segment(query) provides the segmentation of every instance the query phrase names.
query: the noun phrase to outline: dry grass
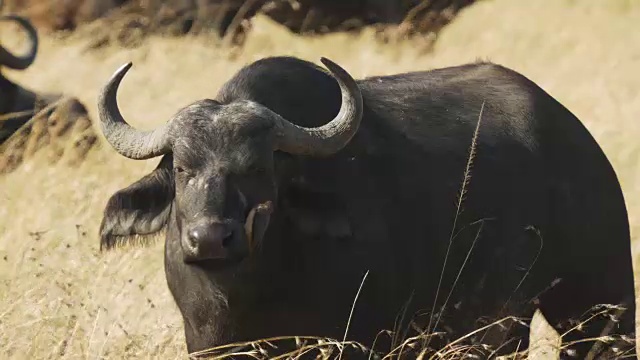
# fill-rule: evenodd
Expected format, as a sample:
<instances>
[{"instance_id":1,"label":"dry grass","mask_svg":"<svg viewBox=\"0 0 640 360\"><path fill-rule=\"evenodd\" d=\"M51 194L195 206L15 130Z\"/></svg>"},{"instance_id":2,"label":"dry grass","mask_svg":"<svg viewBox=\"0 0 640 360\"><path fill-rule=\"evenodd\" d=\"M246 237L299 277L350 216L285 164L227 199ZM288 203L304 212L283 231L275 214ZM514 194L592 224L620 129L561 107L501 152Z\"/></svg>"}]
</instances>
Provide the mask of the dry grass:
<instances>
[{"instance_id":1,"label":"dry grass","mask_svg":"<svg viewBox=\"0 0 640 360\"><path fill-rule=\"evenodd\" d=\"M516 69L538 83L580 117L611 159L622 183L630 213L636 255L640 229L640 79L640 3L633 0L541 0L535 1L485 0L461 12L458 19L443 32L433 54L421 54L419 41L384 48L374 43L372 31L354 37L340 34L310 39L297 38L266 21L257 22L244 50L231 53L205 38L174 39L153 38L137 50L108 48L84 53L86 42L80 39L62 41L45 37L36 64L26 72L4 72L11 78L39 91L61 91L82 99L95 119L97 91L119 65L130 60L135 64L122 85L119 98L123 112L133 125L148 129L164 122L177 108L203 97L213 97L220 85L245 64L265 56L287 54L318 62L321 55L332 59L358 77L461 64L481 57ZM165 285L161 241L144 248L99 254L97 233L101 212L109 196L151 170L158 160L135 161L122 158L107 146L90 153L86 162L78 168L42 167L43 160L34 160L0 180L0 344L4 358L184 358L185 350L180 316ZM3 44L18 43L18 37L5 30L0 37Z\"/></svg>"}]
</instances>

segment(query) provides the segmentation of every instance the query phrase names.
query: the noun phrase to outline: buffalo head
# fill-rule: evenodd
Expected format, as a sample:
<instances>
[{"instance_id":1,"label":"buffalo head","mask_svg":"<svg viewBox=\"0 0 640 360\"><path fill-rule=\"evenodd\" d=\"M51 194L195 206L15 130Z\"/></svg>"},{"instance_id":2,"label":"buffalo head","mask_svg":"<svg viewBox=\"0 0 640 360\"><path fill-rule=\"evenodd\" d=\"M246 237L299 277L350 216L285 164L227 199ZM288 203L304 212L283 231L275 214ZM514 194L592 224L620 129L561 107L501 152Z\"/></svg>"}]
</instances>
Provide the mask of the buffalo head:
<instances>
[{"instance_id":1,"label":"buffalo head","mask_svg":"<svg viewBox=\"0 0 640 360\"><path fill-rule=\"evenodd\" d=\"M210 264L226 265L235 263L247 256L252 249L261 242L277 197L277 187L273 153L277 150L296 155L325 156L338 152L349 142L358 129L362 116L362 96L354 79L342 68L324 57L321 62L329 69L341 88L342 102L340 110L333 120L318 128L308 128L295 125L263 105L247 100L235 101L225 104L209 99L197 101L179 110L167 123L152 131L141 131L130 126L120 113L116 99L117 90L121 81L133 64L129 63L119 68L101 92L98 102L102 130L107 140L118 153L132 159L145 159L165 155L156 171L112 197L101 226L102 246L111 247L116 243L115 237L153 233L168 224L169 241L179 241L183 260L189 263L206 262ZM139 204L123 204L132 201Z\"/></svg>"}]
</instances>

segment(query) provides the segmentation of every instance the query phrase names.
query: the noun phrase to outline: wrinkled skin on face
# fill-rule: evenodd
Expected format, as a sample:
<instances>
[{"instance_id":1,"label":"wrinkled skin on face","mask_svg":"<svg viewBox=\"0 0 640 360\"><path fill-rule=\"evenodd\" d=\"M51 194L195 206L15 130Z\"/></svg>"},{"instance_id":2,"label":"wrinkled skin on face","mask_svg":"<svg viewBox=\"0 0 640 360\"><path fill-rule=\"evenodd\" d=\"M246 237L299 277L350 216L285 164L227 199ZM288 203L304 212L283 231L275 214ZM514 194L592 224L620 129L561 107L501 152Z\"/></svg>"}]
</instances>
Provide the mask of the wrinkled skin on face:
<instances>
[{"instance_id":1,"label":"wrinkled skin on face","mask_svg":"<svg viewBox=\"0 0 640 360\"><path fill-rule=\"evenodd\" d=\"M273 146L271 133L273 124L263 120L260 107L250 103L223 105L208 100L195 104L177 115L179 119L184 119L181 125L182 130L174 141L173 152L173 167L175 179L175 207L178 228L185 261L219 260L226 259L231 261L243 259L259 241L268 224L269 204L274 202L277 194L274 176Z\"/></svg>"},{"instance_id":2,"label":"wrinkled skin on face","mask_svg":"<svg viewBox=\"0 0 640 360\"><path fill-rule=\"evenodd\" d=\"M246 102L223 105L213 100L203 100L186 107L176 114L173 126L181 129L174 134L172 154L163 160L156 171L165 173L162 178L166 188L171 190L171 199L166 197L165 202L172 200L176 220L175 224L183 260L188 263L208 262L209 266L224 266L242 260L259 244L266 230L277 194L273 154L273 123L267 120L270 115L266 109L254 103ZM115 236L124 236L143 229L153 232L164 225L153 218L146 219L135 229L126 227L133 214L111 218L106 217L102 227L103 245L110 247L116 244ZM165 213L169 206L165 203L161 208ZM109 204L115 207L117 196Z\"/></svg>"}]
</instances>

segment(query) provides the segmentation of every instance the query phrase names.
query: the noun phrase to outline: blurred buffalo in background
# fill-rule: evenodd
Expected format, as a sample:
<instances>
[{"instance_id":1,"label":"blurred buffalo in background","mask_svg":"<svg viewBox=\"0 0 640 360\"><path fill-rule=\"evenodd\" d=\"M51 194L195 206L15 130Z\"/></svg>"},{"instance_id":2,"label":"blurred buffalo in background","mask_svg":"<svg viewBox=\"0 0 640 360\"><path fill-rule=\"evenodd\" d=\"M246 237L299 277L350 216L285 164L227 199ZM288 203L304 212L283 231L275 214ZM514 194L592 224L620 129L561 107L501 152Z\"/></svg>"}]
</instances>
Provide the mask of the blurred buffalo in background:
<instances>
[{"instance_id":1,"label":"blurred buffalo in background","mask_svg":"<svg viewBox=\"0 0 640 360\"><path fill-rule=\"evenodd\" d=\"M179 35L190 33L215 32L221 37L228 36L235 43L241 42L242 36L250 27L250 19L260 12L293 32L306 35L358 30L373 24L379 27L382 40L389 41L390 35L403 37L421 34L436 33L454 18L459 11L476 0L400 0L396 1L376 0L44 0L7 0L3 10L31 17L35 25L46 31L75 30L78 26L100 19L122 19L124 14L129 16L124 28L138 28L145 32L168 33Z\"/></svg>"},{"instance_id":2,"label":"blurred buffalo in background","mask_svg":"<svg viewBox=\"0 0 640 360\"><path fill-rule=\"evenodd\" d=\"M27 34L29 43L29 50L24 55L14 54L0 44L0 145L19 128L23 125L36 113L50 103L59 98L59 94L53 94L37 93L30 89L22 86L7 78L2 72L3 68L14 70L24 70L30 67L35 60L38 50L38 38L37 31L27 19L19 16L8 15L0 16L0 22L14 22Z\"/></svg>"},{"instance_id":3,"label":"blurred buffalo in background","mask_svg":"<svg viewBox=\"0 0 640 360\"><path fill-rule=\"evenodd\" d=\"M0 175L13 171L25 160L47 145L54 150L50 153L49 162L56 162L63 157L67 158L69 164L76 164L82 161L89 150L96 143L97 137L91 125L91 121L84 105L76 97L67 97L60 93L35 92L12 81L1 72L3 68L14 70L26 70L34 63L38 51L39 41L37 31L27 18L15 15L0 15L0 22L15 22L28 36L29 50L24 54L14 54L0 44Z\"/></svg>"}]
</instances>

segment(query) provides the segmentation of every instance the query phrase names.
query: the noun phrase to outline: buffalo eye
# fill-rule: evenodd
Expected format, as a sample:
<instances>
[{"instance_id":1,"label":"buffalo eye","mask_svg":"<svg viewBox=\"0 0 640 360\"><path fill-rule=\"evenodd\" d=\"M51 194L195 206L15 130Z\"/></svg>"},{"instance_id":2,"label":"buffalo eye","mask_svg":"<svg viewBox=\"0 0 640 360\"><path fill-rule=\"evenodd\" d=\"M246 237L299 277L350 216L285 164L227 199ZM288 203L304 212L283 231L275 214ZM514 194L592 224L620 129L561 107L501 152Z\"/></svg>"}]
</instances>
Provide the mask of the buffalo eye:
<instances>
[{"instance_id":1,"label":"buffalo eye","mask_svg":"<svg viewBox=\"0 0 640 360\"><path fill-rule=\"evenodd\" d=\"M184 177L189 178L193 177L193 176L192 172L187 170L184 168L180 166L176 166L175 165L174 170L176 173L177 174Z\"/></svg>"}]
</instances>

